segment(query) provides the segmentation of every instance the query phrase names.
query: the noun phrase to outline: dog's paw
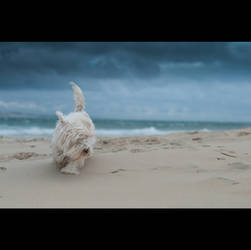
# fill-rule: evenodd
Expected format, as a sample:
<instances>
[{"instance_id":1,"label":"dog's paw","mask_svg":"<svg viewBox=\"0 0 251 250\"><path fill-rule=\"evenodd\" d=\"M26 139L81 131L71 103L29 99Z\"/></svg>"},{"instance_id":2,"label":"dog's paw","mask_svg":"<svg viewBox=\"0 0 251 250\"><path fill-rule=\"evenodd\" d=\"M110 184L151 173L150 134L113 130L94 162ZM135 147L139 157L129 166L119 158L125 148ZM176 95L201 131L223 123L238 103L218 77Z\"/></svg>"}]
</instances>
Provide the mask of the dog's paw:
<instances>
[{"instance_id":1,"label":"dog's paw","mask_svg":"<svg viewBox=\"0 0 251 250\"><path fill-rule=\"evenodd\" d=\"M60 171L61 173L71 175L79 175L80 173L80 172L79 168L74 167L70 166L67 166L60 169Z\"/></svg>"}]
</instances>

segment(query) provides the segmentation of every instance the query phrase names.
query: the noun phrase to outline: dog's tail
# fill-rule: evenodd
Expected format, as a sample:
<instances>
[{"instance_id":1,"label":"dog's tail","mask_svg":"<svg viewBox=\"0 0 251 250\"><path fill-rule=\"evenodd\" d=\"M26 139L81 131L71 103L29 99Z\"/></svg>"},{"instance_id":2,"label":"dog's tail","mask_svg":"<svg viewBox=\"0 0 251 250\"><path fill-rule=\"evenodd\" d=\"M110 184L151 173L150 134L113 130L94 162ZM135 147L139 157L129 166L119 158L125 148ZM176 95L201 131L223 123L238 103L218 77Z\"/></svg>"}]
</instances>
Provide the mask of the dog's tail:
<instances>
[{"instance_id":1,"label":"dog's tail","mask_svg":"<svg viewBox=\"0 0 251 250\"><path fill-rule=\"evenodd\" d=\"M70 86L71 85L74 92L75 108L74 112L79 112L83 110L85 107L85 102L84 97L82 91L74 82L70 82Z\"/></svg>"},{"instance_id":2,"label":"dog's tail","mask_svg":"<svg viewBox=\"0 0 251 250\"><path fill-rule=\"evenodd\" d=\"M57 111L56 110L56 115L57 115L59 120L61 123L65 123L64 117L62 113L63 112Z\"/></svg>"}]
</instances>

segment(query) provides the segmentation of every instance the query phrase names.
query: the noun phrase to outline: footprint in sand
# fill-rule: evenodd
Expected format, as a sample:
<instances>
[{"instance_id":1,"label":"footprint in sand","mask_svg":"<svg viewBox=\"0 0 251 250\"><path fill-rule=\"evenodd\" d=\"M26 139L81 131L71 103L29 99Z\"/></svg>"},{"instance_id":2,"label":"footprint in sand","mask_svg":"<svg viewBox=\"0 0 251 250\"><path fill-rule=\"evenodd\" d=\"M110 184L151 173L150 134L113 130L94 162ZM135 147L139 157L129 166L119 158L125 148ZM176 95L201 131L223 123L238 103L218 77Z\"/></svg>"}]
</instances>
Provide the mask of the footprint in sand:
<instances>
[{"instance_id":1,"label":"footprint in sand","mask_svg":"<svg viewBox=\"0 0 251 250\"><path fill-rule=\"evenodd\" d=\"M1 171L6 171L8 169L6 167L2 167L1 165L0 170Z\"/></svg>"},{"instance_id":2,"label":"footprint in sand","mask_svg":"<svg viewBox=\"0 0 251 250\"><path fill-rule=\"evenodd\" d=\"M222 154L226 156L233 157L231 158L236 158L236 156L234 155L223 152L219 152ZM231 151L229 151L233 153L235 152Z\"/></svg>"},{"instance_id":3,"label":"footprint in sand","mask_svg":"<svg viewBox=\"0 0 251 250\"><path fill-rule=\"evenodd\" d=\"M116 148L118 149L113 149L112 152L117 152L125 150L127 150L127 148Z\"/></svg>"},{"instance_id":4,"label":"footprint in sand","mask_svg":"<svg viewBox=\"0 0 251 250\"><path fill-rule=\"evenodd\" d=\"M246 170L251 169L251 165L245 164L241 162L235 162L227 164L233 168L231 169Z\"/></svg>"},{"instance_id":5,"label":"footprint in sand","mask_svg":"<svg viewBox=\"0 0 251 250\"><path fill-rule=\"evenodd\" d=\"M227 160L223 157L217 157L217 160Z\"/></svg>"},{"instance_id":6,"label":"footprint in sand","mask_svg":"<svg viewBox=\"0 0 251 250\"><path fill-rule=\"evenodd\" d=\"M211 177L207 179L202 181L201 183L208 185L210 185L211 188L215 188L217 189L220 187L217 185L228 185L226 186L233 185L240 184L240 183L232 179L225 177L219 176L217 177Z\"/></svg>"},{"instance_id":7,"label":"footprint in sand","mask_svg":"<svg viewBox=\"0 0 251 250\"><path fill-rule=\"evenodd\" d=\"M175 146L181 146L183 145L177 142L170 142L170 145Z\"/></svg>"},{"instance_id":8,"label":"footprint in sand","mask_svg":"<svg viewBox=\"0 0 251 250\"><path fill-rule=\"evenodd\" d=\"M12 158L19 159L17 160L22 160L34 157L45 156L47 156L47 154L38 154L34 152L19 152L21 153L17 153L12 156Z\"/></svg>"},{"instance_id":9,"label":"footprint in sand","mask_svg":"<svg viewBox=\"0 0 251 250\"><path fill-rule=\"evenodd\" d=\"M202 139L200 137L196 137L191 139L194 141L198 141L199 143Z\"/></svg>"},{"instance_id":10,"label":"footprint in sand","mask_svg":"<svg viewBox=\"0 0 251 250\"><path fill-rule=\"evenodd\" d=\"M140 140L136 139L132 139L130 142L133 144L134 143L140 143Z\"/></svg>"},{"instance_id":11,"label":"footprint in sand","mask_svg":"<svg viewBox=\"0 0 251 250\"><path fill-rule=\"evenodd\" d=\"M243 131L239 133L238 132L238 136L245 136L251 134L251 132L247 132Z\"/></svg>"},{"instance_id":12,"label":"footprint in sand","mask_svg":"<svg viewBox=\"0 0 251 250\"><path fill-rule=\"evenodd\" d=\"M158 139L154 138L149 138L147 139L143 142L147 142L145 143L149 145L156 144L160 144L160 141Z\"/></svg>"},{"instance_id":13,"label":"footprint in sand","mask_svg":"<svg viewBox=\"0 0 251 250\"><path fill-rule=\"evenodd\" d=\"M123 171L127 171L124 169L119 169L109 172L113 174L116 173Z\"/></svg>"},{"instance_id":14,"label":"footprint in sand","mask_svg":"<svg viewBox=\"0 0 251 250\"><path fill-rule=\"evenodd\" d=\"M137 149L131 149L130 152L133 153L144 152L146 150L135 148Z\"/></svg>"},{"instance_id":15,"label":"footprint in sand","mask_svg":"<svg viewBox=\"0 0 251 250\"><path fill-rule=\"evenodd\" d=\"M233 185L240 184L240 183L235 181L235 180L224 177L216 177L216 179L222 181L230 183Z\"/></svg>"}]
</instances>

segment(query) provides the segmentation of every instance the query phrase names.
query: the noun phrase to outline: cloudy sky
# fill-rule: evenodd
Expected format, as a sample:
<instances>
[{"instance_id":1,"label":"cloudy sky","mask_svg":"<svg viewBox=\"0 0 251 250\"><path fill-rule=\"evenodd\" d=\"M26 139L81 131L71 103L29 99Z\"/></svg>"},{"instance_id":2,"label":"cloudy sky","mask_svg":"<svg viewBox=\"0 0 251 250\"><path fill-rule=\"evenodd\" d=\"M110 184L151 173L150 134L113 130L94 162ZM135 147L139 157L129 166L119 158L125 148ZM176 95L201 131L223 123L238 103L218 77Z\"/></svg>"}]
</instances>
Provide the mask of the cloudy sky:
<instances>
[{"instance_id":1,"label":"cloudy sky","mask_svg":"<svg viewBox=\"0 0 251 250\"><path fill-rule=\"evenodd\" d=\"M251 121L251 43L236 42L117 42L5 42L0 42L0 113L13 112L44 114L54 114L57 109L67 113L73 109L73 102L71 88L67 82L74 81L83 89L86 100L86 107L92 118L147 119L172 120L235 121Z\"/></svg>"}]
</instances>

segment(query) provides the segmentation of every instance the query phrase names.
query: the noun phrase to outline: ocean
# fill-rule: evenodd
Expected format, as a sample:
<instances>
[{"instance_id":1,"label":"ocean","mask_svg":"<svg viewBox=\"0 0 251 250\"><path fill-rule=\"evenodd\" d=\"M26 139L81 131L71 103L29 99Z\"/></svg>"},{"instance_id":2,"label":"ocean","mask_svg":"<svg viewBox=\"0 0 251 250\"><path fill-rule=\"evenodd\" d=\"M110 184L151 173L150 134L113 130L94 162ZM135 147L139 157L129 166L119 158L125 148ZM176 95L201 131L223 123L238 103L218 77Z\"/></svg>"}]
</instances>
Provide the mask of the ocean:
<instances>
[{"instance_id":1,"label":"ocean","mask_svg":"<svg viewBox=\"0 0 251 250\"><path fill-rule=\"evenodd\" d=\"M110 137L117 136L133 136L156 135L164 135L175 132L179 132L199 130L204 131L227 130L251 127L251 123L233 122L212 122L190 121L154 121L132 120L99 119L93 119L96 129L96 134L99 136L106 136ZM30 116L10 117L6 116L4 117L0 117L0 136L13 137L40 137L51 136L55 127L57 119L56 116L50 116L36 117Z\"/></svg>"}]
</instances>

